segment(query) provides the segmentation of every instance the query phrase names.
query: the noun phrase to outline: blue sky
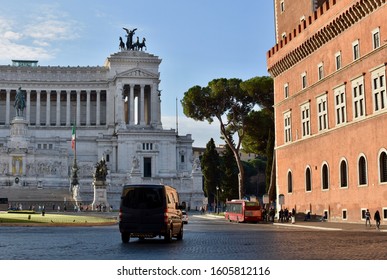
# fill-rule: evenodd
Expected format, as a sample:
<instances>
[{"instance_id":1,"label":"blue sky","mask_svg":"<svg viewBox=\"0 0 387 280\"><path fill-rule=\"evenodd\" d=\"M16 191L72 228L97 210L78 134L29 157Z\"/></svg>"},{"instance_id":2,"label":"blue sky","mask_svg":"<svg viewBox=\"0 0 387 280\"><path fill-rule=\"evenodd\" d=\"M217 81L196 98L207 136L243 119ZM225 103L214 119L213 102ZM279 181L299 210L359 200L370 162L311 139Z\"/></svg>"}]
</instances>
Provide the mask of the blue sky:
<instances>
[{"instance_id":1,"label":"blue sky","mask_svg":"<svg viewBox=\"0 0 387 280\"><path fill-rule=\"evenodd\" d=\"M269 0L138 0L134 1L130 0L13 0L2 3L0 10L0 64L10 64L12 59L38 59L39 65L64 66L102 66L109 55L118 52L119 37L124 37L126 33L122 28L137 29L135 37L146 38L147 52L159 56L162 60L160 67L161 79L160 88L162 92L162 119L164 128L176 128L176 99L181 100L188 89L194 85L206 86L209 81L216 78L239 78L244 80L257 76L268 75L266 68L266 52L275 44L274 26L273 1ZM195 146L204 146L213 137L217 145L224 143L219 138L219 126L215 123L211 125L186 119L178 102L179 128L179 135L192 134Z\"/></svg>"}]
</instances>

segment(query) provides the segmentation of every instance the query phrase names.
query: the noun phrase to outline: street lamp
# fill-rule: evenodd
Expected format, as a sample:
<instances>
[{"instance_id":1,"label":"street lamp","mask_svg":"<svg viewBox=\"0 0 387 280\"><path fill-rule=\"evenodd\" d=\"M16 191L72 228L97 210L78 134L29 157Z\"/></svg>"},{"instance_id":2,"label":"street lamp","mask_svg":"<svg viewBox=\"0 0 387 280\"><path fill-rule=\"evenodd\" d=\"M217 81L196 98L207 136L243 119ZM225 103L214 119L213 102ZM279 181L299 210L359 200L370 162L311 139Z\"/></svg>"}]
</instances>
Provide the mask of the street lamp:
<instances>
[{"instance_id":1,"label":"street lamp","mask_svg":"<svg viewBox=\"0 0 387 280\"><path fill-rule=\"evenodd\" d=\"M217 206L216 204L217 210L217 214L219 214L219 187L218 186L216 187L217 193Z\"/></svg>"}]
</instances>

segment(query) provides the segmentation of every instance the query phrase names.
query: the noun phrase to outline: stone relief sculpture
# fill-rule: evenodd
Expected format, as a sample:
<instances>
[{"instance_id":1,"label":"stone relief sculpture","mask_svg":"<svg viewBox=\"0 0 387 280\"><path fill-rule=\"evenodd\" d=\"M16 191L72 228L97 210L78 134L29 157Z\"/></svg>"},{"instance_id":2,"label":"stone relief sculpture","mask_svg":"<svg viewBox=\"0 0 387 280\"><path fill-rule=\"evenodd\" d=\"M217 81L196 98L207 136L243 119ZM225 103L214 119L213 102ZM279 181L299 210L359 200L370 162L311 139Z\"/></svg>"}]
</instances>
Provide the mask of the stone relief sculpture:
<instances>
[{"instance_id":1,"label":"stone relief sculpture","mask_svg":"<svg viewBox=\"0 0 387 280\"><path fill-rule=\"evenodd\" d=\"M135 156L133 156L132 161L132 170L136 170L139 169L139 159Z\"/></svg>"}]
</instances>

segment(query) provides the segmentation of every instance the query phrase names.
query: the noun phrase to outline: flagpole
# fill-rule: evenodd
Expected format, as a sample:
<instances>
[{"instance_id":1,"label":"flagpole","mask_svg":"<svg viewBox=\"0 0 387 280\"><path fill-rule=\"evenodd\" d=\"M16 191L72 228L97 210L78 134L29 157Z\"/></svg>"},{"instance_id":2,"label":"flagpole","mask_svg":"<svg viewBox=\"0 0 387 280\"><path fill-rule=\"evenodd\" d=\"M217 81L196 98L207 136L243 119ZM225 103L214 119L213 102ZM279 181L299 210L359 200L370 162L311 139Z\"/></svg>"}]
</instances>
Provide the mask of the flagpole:
<instances>
[{"instance_id":1,"label":"flagpole","mask_svg":"<svg viewBox=\"0 0 387 280\"><path fill-rule=\"evenodd\" d=\"M72 147L74 150L74 160L72 169L71 182L71 191L73 194L74 195L73 191L73 187L78 185L79 184L78 179L78 174L77 176L78 170L78 169L76 157L76 127L77 126L73 125L72 130Z\"/></svg>"},{"instance_id":2,"label":"flagpole","mask_svg":"<svg viewBox=\"0 0 387 280\"><path fill-rule=\"evenodd\" d=\"M76 152L77 148L76 150L77 143L76 134L76 126L74 126L75 133L75 137L74 150L74 157L76 161Z\"/></svg>"},{"instance_id":3,"label":"flagpole","mask_svg":"<svg viewBox=\"0 0 387 280\"><path fill-rule=\"evenodd\" d=\"M176 132L178 136L178 99L176 96Z\"/></svg>"}]
</instances>

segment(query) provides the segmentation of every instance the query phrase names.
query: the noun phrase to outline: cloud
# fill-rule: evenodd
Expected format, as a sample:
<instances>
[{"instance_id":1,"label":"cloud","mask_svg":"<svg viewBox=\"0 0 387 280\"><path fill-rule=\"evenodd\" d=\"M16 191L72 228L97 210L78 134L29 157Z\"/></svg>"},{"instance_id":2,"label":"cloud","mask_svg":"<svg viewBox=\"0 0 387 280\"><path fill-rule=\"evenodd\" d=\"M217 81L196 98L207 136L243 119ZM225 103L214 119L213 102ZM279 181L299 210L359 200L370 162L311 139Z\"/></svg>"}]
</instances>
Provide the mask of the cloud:
<instances>
[{"instance_id":1,"label":"cloud","mask_svg":"<svg viewBox=\"0 0 387 280\"><path fill-rule=\"evenodd\" d=\"M21 34L16 32L10 31L6 31L3 36L4 39L12 41L15 40L19 40L24 36Z\"/></svg>"},{"instance_id":2,"label":"cloud","mask_svg":"<svg viewBox=\"0 0 387 280\"><path fill-rule=\"evenodd\" d=\"M36 40L37 39L49 41L71 40L80 37L75 30L76 29L72 22L67 22L64 20L55 20L47 19L49 20L44 20L40 22L37 22L32 25L27 26L24 31L26 36L30 37Z\"/></svg>"},{"instance_id":3,"label":"cloud","mask_svg":"<svg viewBox=\"0 0 387 280\"><path fill-rule=\"evenodd\" d=\"M60 48L63 41L73 40L79 37L80 25L65 14L61 13L59 8L54 6L53 7L45 6L37 9L37 11L31 10L29 16L19 18L15 20L10 16L0 15L0 61L8 62L12 59L30 59L47 60L55 58L57 53Z\"/></svg>"}]
</instances>

